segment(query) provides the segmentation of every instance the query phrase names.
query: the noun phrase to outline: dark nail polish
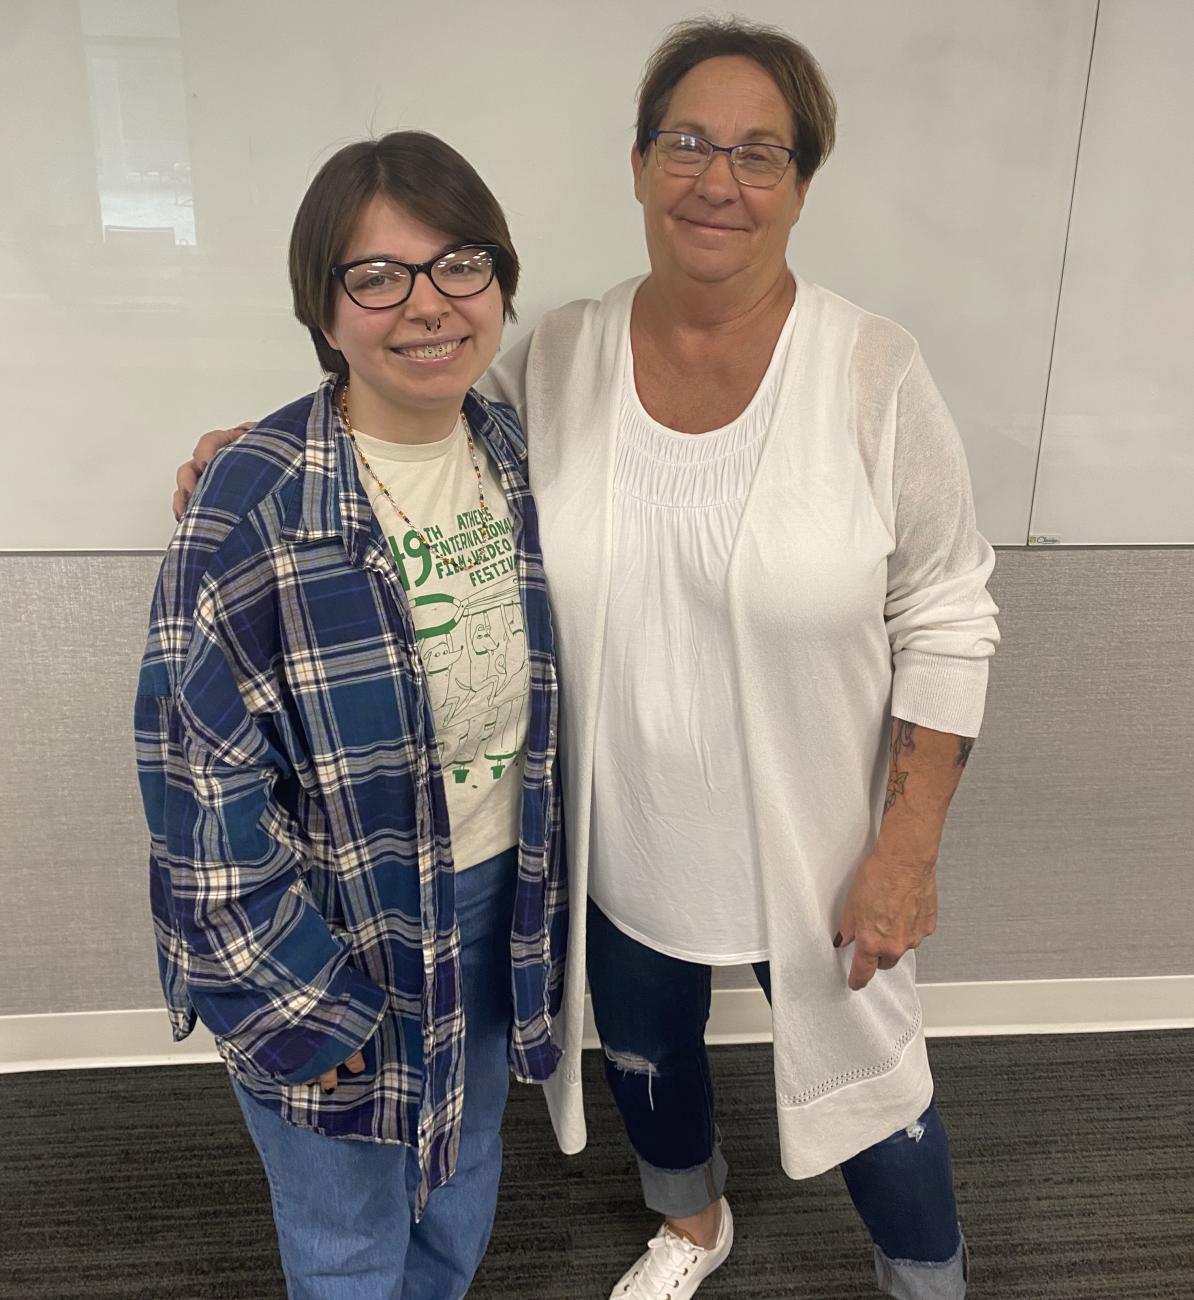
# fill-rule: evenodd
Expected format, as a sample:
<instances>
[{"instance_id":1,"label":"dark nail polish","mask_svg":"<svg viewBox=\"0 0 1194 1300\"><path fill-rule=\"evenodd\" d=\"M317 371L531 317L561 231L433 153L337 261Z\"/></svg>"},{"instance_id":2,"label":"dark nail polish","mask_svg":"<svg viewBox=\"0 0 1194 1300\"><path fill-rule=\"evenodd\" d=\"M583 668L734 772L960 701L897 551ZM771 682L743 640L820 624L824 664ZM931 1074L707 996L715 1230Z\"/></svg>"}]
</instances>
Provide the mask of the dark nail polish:
<instances>
[{"instance_id":1,"label":"dark nail polish","mask_svg":"<svg viewBox=\"0 0 1194 1300\"><path fill-rule=\"evenodd\" d=\"M842 936L840 931L834 936L833 945L835 949L840 947L842 943Z\"/></svg>"}]
</instances>

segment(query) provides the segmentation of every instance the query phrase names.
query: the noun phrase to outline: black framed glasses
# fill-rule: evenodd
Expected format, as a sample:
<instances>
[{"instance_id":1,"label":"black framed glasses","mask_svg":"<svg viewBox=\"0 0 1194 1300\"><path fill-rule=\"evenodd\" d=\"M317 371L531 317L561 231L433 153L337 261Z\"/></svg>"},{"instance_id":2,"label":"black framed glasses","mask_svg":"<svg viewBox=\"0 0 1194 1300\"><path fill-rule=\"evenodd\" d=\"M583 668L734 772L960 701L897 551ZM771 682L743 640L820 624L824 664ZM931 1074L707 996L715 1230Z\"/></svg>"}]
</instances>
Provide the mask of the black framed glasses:
<instances>
[{"instance_id":1,"label":"black framed glasses","mask_svg":"<svg viewBox=\"0 0 1194 1300\"><path fill-rule=\"evenodd\" d=\"M649 133L649 140L655 144L657 165L670 175L693 177L701 175L709 167L716 153L727 153L733 177L742 185L760 188L771 188L777 185L800 152L774 143L748 142L730 146L720 146L699 135L679 131L655 130Z\"/></svg>"},{"instance_id":2,"label":"black framed glasses","mask_svg":"<svg viewBox=\"0 0 1194 1300\"><path fill-rule=\"evenodd\" d=\"M330 275L340 283L351 300L362 308L378 310L400 305L410 296L418 273L424 273L439 293L456 298L471 297L486 290L494 279L499 246L490 244L469 244L447 249L422 264L411 264L391 259L360 259L333 267Z\"/></svg>"}]
</instances>

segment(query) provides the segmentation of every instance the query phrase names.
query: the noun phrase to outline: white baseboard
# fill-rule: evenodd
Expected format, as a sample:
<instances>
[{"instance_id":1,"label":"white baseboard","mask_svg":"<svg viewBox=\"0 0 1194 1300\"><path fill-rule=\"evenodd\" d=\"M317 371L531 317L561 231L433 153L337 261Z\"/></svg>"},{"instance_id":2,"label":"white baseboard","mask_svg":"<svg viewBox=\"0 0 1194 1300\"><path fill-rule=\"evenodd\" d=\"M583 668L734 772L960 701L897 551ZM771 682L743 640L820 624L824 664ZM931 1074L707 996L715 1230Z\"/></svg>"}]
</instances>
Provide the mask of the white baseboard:
<instances>
[{"instance_id":1,"label":"white baseboard","mask_svg":"<svg viewBox=\"0 0 1194 1300\"><path fill-rule=\"evenodd\" d=\"M921 984L927 1036L935 1037L1108 1032L1194 1028L1194 976ZM165 1010L149 1009L27 1015L0 1017L0 1073L106 1067L131 1067L218 1061L211 1034L201 1026L184 1042L172 1043ZM715 989L707 1039L712 1044L771 1042L770 1011L760 989ZM587 1014L585 1047L598 1046L591 1015Z\"/></svg>"}]
</instances>

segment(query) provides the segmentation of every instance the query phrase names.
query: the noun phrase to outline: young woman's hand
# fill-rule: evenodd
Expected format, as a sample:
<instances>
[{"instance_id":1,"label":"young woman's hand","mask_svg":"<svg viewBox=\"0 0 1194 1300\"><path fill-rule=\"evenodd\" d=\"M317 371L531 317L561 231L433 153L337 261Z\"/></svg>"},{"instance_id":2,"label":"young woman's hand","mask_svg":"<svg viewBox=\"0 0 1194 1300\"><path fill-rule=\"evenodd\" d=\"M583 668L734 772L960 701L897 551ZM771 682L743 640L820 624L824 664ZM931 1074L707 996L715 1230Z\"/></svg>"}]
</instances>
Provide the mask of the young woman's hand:
<instances>
[{"instance_id":1,"label":"young woman's hand","mask_svg":"<svg viewBox=\"0 0 1194 1300\"><path fill-rule=\"evenodd\" d=\"M339 1067L334 1068L320 1075L317 1080L307 1080L309 1086L318 1083L325 1093L335 1092L338 1082L338 1069L345 1068L352 1074L358 1074L364 1071L365 1063L362 1052L358 1051L353 1054Z\"/></svg>"}]
</instances>

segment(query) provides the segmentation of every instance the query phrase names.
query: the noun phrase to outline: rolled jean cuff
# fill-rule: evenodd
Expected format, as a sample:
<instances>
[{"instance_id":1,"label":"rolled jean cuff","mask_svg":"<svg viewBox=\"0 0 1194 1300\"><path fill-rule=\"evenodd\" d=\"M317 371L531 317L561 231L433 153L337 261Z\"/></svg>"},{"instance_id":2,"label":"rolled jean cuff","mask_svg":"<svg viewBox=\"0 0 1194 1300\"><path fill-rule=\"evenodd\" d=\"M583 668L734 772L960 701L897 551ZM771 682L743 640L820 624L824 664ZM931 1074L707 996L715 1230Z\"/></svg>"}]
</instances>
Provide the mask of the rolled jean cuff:
<instances>
[{"instance_id":1,"label":"rolled jean cuff","mask_svg":"<svg viewBox=\"0 0 1194 1300\"><path fill-rule=\"evenodd\" d=\"M877 1282L880 1292L897 1300L964 1300L969 1272L969 1263L966 1242L962 1239L955 1254L948 1260L941 1262L921 1262L909 1260L891 1260L876 1244L874 1251Z\"/></svg>"},{"instance_id":2,"label":"rolled jean cuff","mask_svg":"<svg viewBox=\"0 0 1194 1300\"><path fill-rule=\"evenodd\" d=\"M686 1170L667 1170L656 1167L637 1157L644 1200L647 1207L670 1218L679 1218L694 1215L721 1199L724 1191L728 1169L719 1147L715 1147L712 1157L702 1164Z\"/></svg>"}]
</instances>

